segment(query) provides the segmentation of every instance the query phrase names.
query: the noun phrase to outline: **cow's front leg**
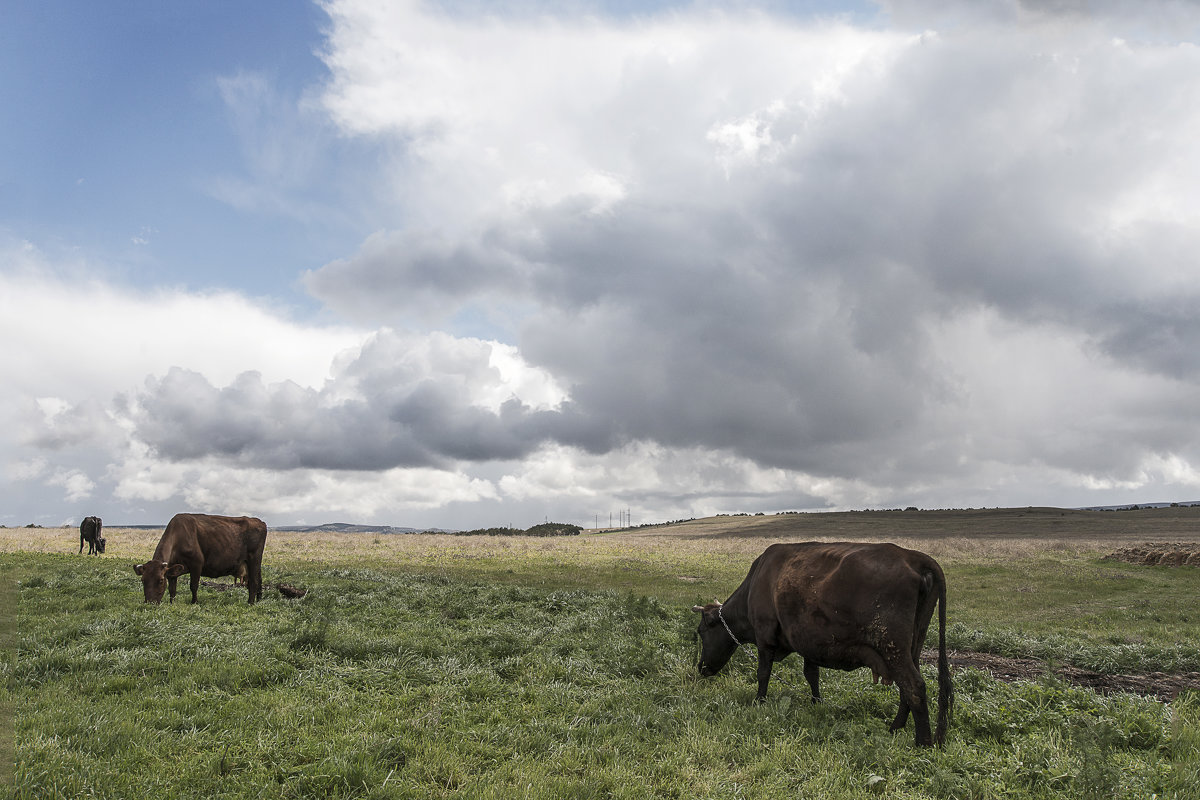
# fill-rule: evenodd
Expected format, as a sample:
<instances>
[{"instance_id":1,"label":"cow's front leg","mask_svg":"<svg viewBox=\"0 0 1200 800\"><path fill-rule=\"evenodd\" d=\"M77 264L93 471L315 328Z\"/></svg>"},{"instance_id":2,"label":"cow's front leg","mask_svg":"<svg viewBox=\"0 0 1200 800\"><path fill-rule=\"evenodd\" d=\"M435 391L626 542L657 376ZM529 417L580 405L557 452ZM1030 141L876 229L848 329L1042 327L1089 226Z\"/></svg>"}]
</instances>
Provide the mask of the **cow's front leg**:
<instances>
[{"instance_id":1,"label":"cow's front leg","mask_svg":"<svg viewBox=\"0 0 1200 800\"><path fill-rule=\"evenodd\" d=\"M819 685L819 667L806 659L804 662L803 672L806 679L810 686L812 693L812 702L815 704L821 701Z\"/></svg>"},{"instance_id":2,"label":"cow's front leg","mask_svg":"<svg viewBox=\"0 0 1200 800\"><path fill-rule=\"evenodd\" d=\"M191 602L194 604L198 602L198 591L201 577L199 567L190 574L190 586L192 598Z\"/></svg>"},{"instance_id":3,"label":"cow's front leg","mask_svg":"<svg viewBox=\"0 0 1200 800\"><path fill-rule=\"evenodd\" d=\"M774 648L758 646L758 665L757 670L758 688L755 702L763 702L765 699L775 654Z\"/></svg>"},{"instance_id":4,"label":"cow's front leg","mask_svg":"<svg viewBox=\"0 0 1200 800\"><path fill-rule=\"evenodd\" d=\"M173 603L176 595L177 587L177 576L168 576L168 583L169 601Z\"/></svg>"}]
</instances>

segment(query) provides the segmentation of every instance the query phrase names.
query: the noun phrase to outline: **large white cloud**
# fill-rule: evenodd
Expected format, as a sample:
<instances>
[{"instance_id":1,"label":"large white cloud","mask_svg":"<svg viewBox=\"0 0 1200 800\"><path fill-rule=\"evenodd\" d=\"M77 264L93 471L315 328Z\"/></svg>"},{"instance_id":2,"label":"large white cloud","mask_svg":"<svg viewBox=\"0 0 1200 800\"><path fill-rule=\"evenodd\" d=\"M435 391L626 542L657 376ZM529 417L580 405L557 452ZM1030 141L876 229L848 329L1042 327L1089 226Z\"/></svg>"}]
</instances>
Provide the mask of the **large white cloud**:
<instances>
[{"instance_id":1,"label":"large white cloud","mask_svg":"<svg viewBox=\"0 0 1200 800\"><path fill-rule=\"evenodd\" d=\"M0 353L0 366L21 393L60 397L74 401L141 384L147 374L164 372L172 366L185 365L222 384L247 370L259 370L269 382L286 379L317 387L328 377L332 356L362 341L365 331L348 326L303 325L287 319L286 309L274 309L266 302L256 302L234 292L197 293L175 288L128 289L99 276L114 269L106 265L88 263L84 257L47 254L28 242L0 241L0 325L4 341L15 343Z\"/></svg>"},{"instance_id":2,"label":"large white cloud","mask_svg":"<svg viewBox=\"0 0 1200 800\"><path fill-rule=\"evenodd\" d=\"M1200 447L1187 413L1200 384L1200 299L1193 254L1200 251L1199 48L1168 37L1132 5L1115 3L1088 17L1072 4L996 3L948 16L923 3L896 2L887 8L907 28L879 29L699 10L622 23L588 18L461 18L409 2L383 11L347 0L332 3L325 105L347 133L397 143L408 154L395 185L418 188L422 208L351 255L307 276L309 287L326 302L383 320L433 302L447 319L464 309L501 303L525 309L511 334L524 356L564 382L578 421L612 420L613 439L725 452L761 465L871 485L877 495L970 493L985 500L1029 483L1064 492L1080 487L1174 484L1193 492ZM1193 24L1200 20L1194 6L1153 4Z\"/></svg>"}]
</instances>

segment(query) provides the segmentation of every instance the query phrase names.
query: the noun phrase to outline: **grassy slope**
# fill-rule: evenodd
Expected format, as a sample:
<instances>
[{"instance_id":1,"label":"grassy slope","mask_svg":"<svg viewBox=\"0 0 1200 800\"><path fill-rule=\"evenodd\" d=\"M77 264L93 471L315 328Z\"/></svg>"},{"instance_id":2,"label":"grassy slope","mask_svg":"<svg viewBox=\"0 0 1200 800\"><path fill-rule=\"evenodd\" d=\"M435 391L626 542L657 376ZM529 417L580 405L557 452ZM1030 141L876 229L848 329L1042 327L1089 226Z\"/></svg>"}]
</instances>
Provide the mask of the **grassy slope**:
<instances>
[{"instance_id":1,"label":"grassy slope","mask_svg":"<svg viewBox=\"0 0 1200 800\"><path fill-rule=\"evenodd\" d=\"M1083 541L1134 540L1200 541L1200 507L1184 507L1114 512L1098 512L1051 508L1033 507L1029 508L914 511L910 512L875 511L749 516L718 516L657 528L641 529L646 532L667 531L678 534L711 537L762 537L798 541L808 539L891 539L897 537L999 539L1029 538L1042 540Z\"/></svg>"},{"instance_id":2,"label":"grassy slope","mask_svg":"<svg viewBox=\"0 0 1200 800\"><path fill-rule=\"evenodd\" d=\"M131 565L151 550L158 534L109 531L110 555L98 560L66 555L55 531L0 538L1 565L20 574L21 658L8 683L17 709L18 797L143 797L152 794L222 797L756 797L1189 797L1200 777L1200 697L1186 696L1171 706L1128 697L1104 698L1049 681L1008 686L971 671L958 677L959 708L945 752L915 751L910 737L885 734L896 694L860 673L825 673L827 706L808 706L797 664L784 662L765 706L753 706L752 659L742 655L718 679L695 679L688 607L694 600L729 593L768 540L860 537L897 540L935 553L950 574L953 635L993 649L1042 650L1061 660L1168 659L1200 641L1190 613L1200 585L1200 570L1160 570L1098 561L1116 533L1098 528L1045 541L1029 526L1013 533L1021 511L975 519L993 532L971 537L948 511L944 530L927 524L925 538L905 519L852 519L825 514L825 534L810 518L721 518L663 530L554 540L468 541L451 537L271 536L266 579L306 585L310 596L292 603L272 594L258 607L246 607L243 593L204 591L200 606L143 607ZM1134 539L1183 539L1155 521L1158 533Z\"/></svg>"},{"instance_id":3,"label":"grassy slope","mask_svg":"<svg viewBox=\"0 0 1200 800\"><path fill-rule=\"evenodd\" d=\"M1085 512L1055 509L889 512L717 517L664 527L611 534L550 539L405 535L271 533L266 550L267 581L288 581L311 565L337 564L408 571L545 588L626 590L682 605L728 596L744 576L751 561L771 541L818 539L888 540L929 552L941 561L948 574L953 643L957 647L1052 659L1102 671L1200 670L1200 613L1195 608L1200 589L1200 570L1155 568L1103 561L1099 557L1126 543L1150 541L1200 541L1200 508L1172 508L1125 512ZM131 564L145 559L161 533L109 529L109 560ZM0 548L19 546L25 550L74 551L77 541L59 531L0 530Z\"/></svg>"}]
</instances>

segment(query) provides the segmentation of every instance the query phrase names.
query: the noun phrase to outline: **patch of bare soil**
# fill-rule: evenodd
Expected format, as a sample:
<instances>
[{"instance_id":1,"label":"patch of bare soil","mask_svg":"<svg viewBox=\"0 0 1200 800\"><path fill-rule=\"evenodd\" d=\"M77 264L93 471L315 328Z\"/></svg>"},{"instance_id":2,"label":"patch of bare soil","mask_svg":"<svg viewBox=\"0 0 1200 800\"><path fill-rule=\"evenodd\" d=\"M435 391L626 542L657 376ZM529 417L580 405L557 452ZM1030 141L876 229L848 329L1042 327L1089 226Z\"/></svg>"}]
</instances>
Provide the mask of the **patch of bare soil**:
<instances>
[{"instance_id":1,"label":"patch of bare soil","mask_svg":"<svg viewBox=\"0 0 1200 800\"><path fill-rule=\"evenodd\" d=\"M272 585L270 584L263 584L263 591L275 588L284 596L288 598L294 599L302 597L307 593L307 589L301 589L285 584ZM224 592L234 589L244 589L244 584L227 583L202 580L200 586L220 592Z\"/></svg>"},{"instance_id":2,"label":"patch of bare soil","mask_svg":"<svg viewBox=\"0 0 1200 800\"><path fill-rule=\"evenodd\" d=\"M233 583L223 583L214 581L202 580L199 586L221 592L228 591L235 588L244 588L242 585Z\"/></svg>"},{"instance_id":3,"label":"patch of bare soil","mask_svg":"<svg viewBox=\"0 0 1200 800\"><path fill-rule=\"evenodd\" d=\"M1176 566L1200 566L1200 545L1192 543L1172 542L1149 542L1119 549L1103 559L1145 565Z\"/></svg>"},{"instance_id":4,"label":"patch of bare soil","mask_svg":"<svg viewBox=\"0 0 1200 800\"><path fill-rule=\"evenodd\" d=\"M990 674L997 679L1009 682L1040 679L1050 672L1060 680L1104 694L1127 692L1155 698L1165 702L1173 700L1183 691L1200 691L1200 673L1169 674L1158 672L1129 675L1109 675L1071 666L1059 666L1052 669L1045 663L1033 658L1016 658L970 651L948 651L951 666L960 669L974 667ZM936 663L937 655L935 650L925 650L921 659L927 663Z\"/></svg>"}]
</instances>

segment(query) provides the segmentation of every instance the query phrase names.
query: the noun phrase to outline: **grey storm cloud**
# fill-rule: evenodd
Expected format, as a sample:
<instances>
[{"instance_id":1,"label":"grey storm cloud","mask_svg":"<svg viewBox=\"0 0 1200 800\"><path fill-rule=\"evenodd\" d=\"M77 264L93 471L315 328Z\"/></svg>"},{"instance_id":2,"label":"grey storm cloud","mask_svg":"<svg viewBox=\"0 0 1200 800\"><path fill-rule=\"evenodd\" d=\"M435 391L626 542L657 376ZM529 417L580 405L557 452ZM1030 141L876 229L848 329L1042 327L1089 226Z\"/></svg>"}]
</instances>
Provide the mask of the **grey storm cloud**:
<instances>
[{"instance_id":1,"label":"grey storm cloud","mask_svg":"<svg viewBox=\"0 0 1200 800\"><path fill-rule=\"evenodd\" d=\"M894 292L903 278L866 292L853 291L835 274L804 273L776 256L730 250L729 241L743 240L748 251L757 251L750 224L713 216L711 225L699 224L692 235L655 225L647 211L630 204L597 221L569 214L542 219L537 243L510 252L546 307L522 329L522 354L572 386L571 402L556 412L491 414L459 409L440 391L420 390L391 406L390 419L425 433L422 441L437 440L436 451L472 460L500 441L545 439L598 451L635 438L683 447L698 445L727 449L773 466L853 472L849 449L866 448L891 434L897 422L919 414L924 395L939 380L912 350L923 334L911 323L907 298ZM848 451L840 470L830 450Z\"/></svg>"},{"instance_id":2,"label":"grey storm cloud","mask_svg":"<svg viewBox=\"0 0 1200 800\"><path fill-rule=\"evenodd\" d=\"M522 459L548 440L568 444L590 452L604 452L614 446L611 425L582 418L570 401L555 409L534 409L514 396L493 410L471 402L461 384L479 377L486 368L477 357L441 363L442 375L418 375L412 366L399 366L390 357L398 344L385 332L378 334L321 389L306 388L287 381L268 385L257 372L244 372L226 387L216 387L200 373L178 368L150 381L125 408L136 438L166 460L185 461L213 455L242 466L283 469L376 470L398 467L448 467L455 463Z\"/></svg>"},{"instance_id":3,"label":"grey storm cloud","mask_svg":"<svg viewBox=\"0 0 1200 800\"><path fill-rule=\"evenodd\" d=\"M484 291L519 292L521 288L521 265L510 260L502 229L494 229L477 237L453 238L428 230L379 232L369 237L352 259L339 260L306 277L310 290L319 295L338 296L344 300L343 311L354 307L360 312L376 317L385 317L396 307L411 308L423 302L438 302ZM342 282L347 279L354 280L355 292L345 293ZM399 303L395 295L397 286L407 287L409 291Z\"/></svg>"}]
</instances>

